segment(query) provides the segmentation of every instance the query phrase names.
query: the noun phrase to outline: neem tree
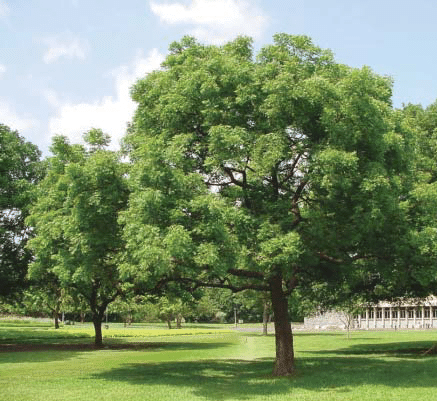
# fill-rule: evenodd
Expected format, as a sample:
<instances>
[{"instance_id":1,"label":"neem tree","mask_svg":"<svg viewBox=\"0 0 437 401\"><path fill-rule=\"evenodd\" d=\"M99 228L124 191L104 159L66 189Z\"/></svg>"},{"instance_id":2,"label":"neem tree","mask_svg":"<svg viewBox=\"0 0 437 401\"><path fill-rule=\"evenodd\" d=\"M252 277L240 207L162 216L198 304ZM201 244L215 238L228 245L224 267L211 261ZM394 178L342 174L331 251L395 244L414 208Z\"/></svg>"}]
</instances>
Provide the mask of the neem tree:
<instances>
[{"instance_id":1,"label":"neem tree","mask_svg":"<svg viewBox=\"0 0 437 401\"><path fill-rule=\"evenodd\" d=\"M369 68L355 69L335 62L331 53L314 46L308 37L279 34L274 37L274 44L262 48L255 60L250 39L241 37L221 47L201 45L188 36L173 44L161 70L153 72L133 86L132 95L138 107L125 141L133 165L130 178L132 192L128 210L122 215L129 258L121 268L139 282L160 283L171 280L196 286L224 287L236 291L251 289L269 292L275 317L276 351L274 375L287 375L295 371L292 335L287 310L287 298L298 286L307 287L319 282L344 282L350 274L356 280L373 280L393 254L404 213L398 208L398 197L403 184L398 175L408 164L403 156L407 143L391 106L391 80L374 74Z\"/></svg>"},{"instance_id":2,"label":"neem tree","mask_svg":"<svg viewBox=\"0 0 437 401\"><path fill-rule=\"evenodd\" d=\"M406 276L402 282L402 288L409 297L422 297L437 293L437 267L436 263L437 249L437 222L436 218L437 198L437 166L436 161L437 139L437 101L424 109L418 105L406 105L402 111L406 122L415 133L416 144L415 149L414 179L412 188L404 202L404 206L408 213L408 244L410 249L402 258L402 262L408 267Z\"/></svg>"},{"instance_id":3,"label":"neem tree","mask_svg":"<svg viewBox=\"0 0 437 401\"><path fill-rule=\"evenodd\" d=\"M107 306L122 292L121 281L117 267L123 244L120 227L117 221L118 214L126 205L128 193L124 177L125 167L119 161L116 153L103 149L109 142L109 138L99 130L93 128L84 137L88 144L87 148L81 145L70 145L65 137L55 136L51 150L54 156L48 160L48 170L46 178L38 185L37 199L26 222L35 229L35 237L29 241L29 247L33 251L35 258L29 269L29 277L40 282L45 281L69 290L72 295L79 295L86 300L91 310L95 333L95 345L102 346L101 326Z\"/></svg>"},{"instance_id":4,"label":"neem tree","mask_svg":"<svg viewBox=\"0 0 437 401\"><path fill-rule=\"evenodd\" d=\"M31 259L31 253L24 248L30 234L30 229L25 223L31 199L32 188L43 177L43 170L40 160L41 154L36 145L28 142L15 131L0 123L0 296L8 296L23 287L28 265Z\"/></svg>"}]
</instances>

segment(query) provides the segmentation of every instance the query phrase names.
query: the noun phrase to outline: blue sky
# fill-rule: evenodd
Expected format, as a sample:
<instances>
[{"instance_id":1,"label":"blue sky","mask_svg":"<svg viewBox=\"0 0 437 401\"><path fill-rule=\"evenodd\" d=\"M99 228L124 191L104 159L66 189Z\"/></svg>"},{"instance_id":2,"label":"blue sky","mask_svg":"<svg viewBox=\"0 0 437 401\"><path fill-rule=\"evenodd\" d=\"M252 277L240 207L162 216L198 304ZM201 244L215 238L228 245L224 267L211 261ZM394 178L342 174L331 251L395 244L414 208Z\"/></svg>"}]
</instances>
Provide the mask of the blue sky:
<instances>
[{"instance_id":1,"label":"blue sky","mask_svg":"<svg viewBox=\"0 0 437 401\"><path fill-rule=\"evenodd\" d=\"M80 141L83 132L92 127L101 128L113 137L112 147L116 148L136 107L129 97L129 87L138 79L159 66L167 51L169 43L187 34L195 35L202 43L222 44L240 34L253 36L256 49L271 42L273 34L280 32L309 35L319 47L332 49L338 61L354 67L369 66L377 73L391 76L394 80L393 104L398 108L404 103L419 103L426 107L437 99L437 2L433 0L378 0L293 0L84 0L0 0L0 123L6 124L37 145L47 155L52 135L65 134L74 142Z\"/></svg>"}]
</instances>

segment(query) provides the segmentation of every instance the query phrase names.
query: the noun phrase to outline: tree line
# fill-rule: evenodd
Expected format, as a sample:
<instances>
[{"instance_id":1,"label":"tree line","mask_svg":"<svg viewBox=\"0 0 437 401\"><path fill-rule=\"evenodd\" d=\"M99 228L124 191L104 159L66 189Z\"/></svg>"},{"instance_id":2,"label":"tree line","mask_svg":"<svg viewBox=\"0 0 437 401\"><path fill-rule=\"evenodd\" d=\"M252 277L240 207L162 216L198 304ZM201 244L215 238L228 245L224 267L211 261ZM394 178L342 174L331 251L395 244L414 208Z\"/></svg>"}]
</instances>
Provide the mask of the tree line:
<instances>
[{"instance_id":1,"label":"tree line","mask_svg":"<svg viewBox=\"0 0 437 401\"><path fill-rule=\"evenodd\" d=\"M84 144L72 144L63 136L54 136L51 148L52 156L40 162L38 149L5 126L1 126L1 288L3 296L16 290L25 278L43 287L46 294L67 290L71 297L86 303L91 312L98 346L102 344L101 325L108 305L123 297L169 295L182 299L199 296L204 289L228 289L235 293L250 290L267 296L274 314L276 353L273 375L290 375L295 369L292 333L289 318L289 297L324 306L373 301L384 298L422 296L435 293L437 281L436 169L437 103L425 107L410 104L396 110L392 104L392 81L367 67L353 68L337 62L331 52L318 47L306 36L276 34L273 41L255 54L251 38L240 37L222 46L204 45L189 36L171 44L162 68L137 81L130 93L138 107L125 135L120 153L108 150L110 137L95 127L84 134Z\"/></svg>"}]
</instances>

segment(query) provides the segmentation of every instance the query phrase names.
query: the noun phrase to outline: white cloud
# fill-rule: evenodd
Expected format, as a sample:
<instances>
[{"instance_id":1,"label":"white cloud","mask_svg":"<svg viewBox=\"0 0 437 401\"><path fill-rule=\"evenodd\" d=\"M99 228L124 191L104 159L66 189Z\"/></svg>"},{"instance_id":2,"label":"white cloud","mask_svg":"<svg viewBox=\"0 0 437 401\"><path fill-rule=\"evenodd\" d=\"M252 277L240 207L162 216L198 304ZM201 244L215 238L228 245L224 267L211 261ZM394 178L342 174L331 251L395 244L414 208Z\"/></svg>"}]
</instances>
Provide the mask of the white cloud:
<instances>
[{"instance_id":1,"label":"white cloud","mask_svg":"<svg viewBox=\"0 0 437 401\"><path fill-rule=\"evenodd\" d=\"M6 125L13 130L16 130L20 132L20 134L38 126L39 122L29 117L24 116L20 116L11 106L8 102L0 98L0 123Z\"/></svg>"},{"instance_id":2,"label":"white cloud","mask_svg":"<svg viewBox=\"0 0 437 401\"><path fill-rule=\"evenodd\" d=\"M2 78L2 75L5 73L7 69L5 68L7 67L1 64L0 65L0 78Z\"/></svg>"},{"instance_id":3,"label":"white cloud","mask_svg":"<svg viewBox=\"0 0 437 401\"><path fill-rule=\"evenodd\" d=\"M54 108L58 108L61 107L61 103L56 92L57 91L55 91L51 89L47 89L43 91L43 96L49 104L51 106Z\"/></svg>"},{"instance_id":4,"label":"white cloud","mask_svg":"<svg viewBox=\"0 0 437 401\"><path fill-rule=\"evenodd\" d=\"M6 3L7 2L3 1L0 0L0 18L6 17L10 15L10 9Z\"/></svg>"},{"instance_id":5,"label":"white cloud","mask_svg":"<svg viewBox=\"0 0 437 401\"><path fill-rule=\"evenodd\" d=\"M187 6L181 3L160 3L150 2L150 6L153 13L159 17L162 22L169 24L186 24L194 26L189 33L202 41L216 44L220 44L229 40L233 39L238 35L247 35L256 39L261 37L268 23L268 19L264 12L246 0L192 0L191 4Z\"/></svg>"},{"instance_id":6,"label":"white cloud","mask_svg":"<svg viewBox=\"0 0 437 401\"><path fill-rule=\"evenodd\" d=\"M132 84L148 73L159 68L164 58L155 48L145 57L139 52L131 66L122 66L110 72L110 76L114 79L115 96L106 96L92 103L62 103L55 92L51 90L46 91L44 95L46 99L56 110L57 115L49 119L49 131L51 135L61 134L68 136L72 143L82 142L82 134L91 128L99 128L112 137L111 146L112 150L118 148L119 141L126 132L127 123L131 120L137 105L130 99L129 90Z\"/></svg>"},{"instance_id":7,"label":"white cloud","mask_svg":"<svg viewBox=\"0 0 437 401\"><path fill-rule=\"evenodd\" d=\"M84 60L89 49L89 45L87 41L80 38L72 36L70 33L66 33L55 36L49 37L42 40L43 43L49 47L44 53L43 60L46 64L54 63L63 57L69 59L77 59Z\"/></svg>"}]
</instances>

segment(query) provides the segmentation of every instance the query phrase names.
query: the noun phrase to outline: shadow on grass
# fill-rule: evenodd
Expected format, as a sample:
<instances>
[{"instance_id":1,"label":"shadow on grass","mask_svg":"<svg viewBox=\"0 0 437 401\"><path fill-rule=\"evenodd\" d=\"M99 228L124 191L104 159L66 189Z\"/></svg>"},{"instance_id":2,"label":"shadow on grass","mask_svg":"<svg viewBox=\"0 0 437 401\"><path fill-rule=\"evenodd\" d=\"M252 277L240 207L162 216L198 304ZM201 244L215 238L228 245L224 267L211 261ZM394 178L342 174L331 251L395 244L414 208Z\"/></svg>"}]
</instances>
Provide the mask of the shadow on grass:
<instances>
[{"instance_id":1,"label":"shadow on grass","mask_svg":"<svg viewBox=\"0 0 437 401\"><path fill-rule=\"evenodd\" d=\"M301 337L313 337L320 338L321 336L326 337L341 337L345 338L345 334L342 332L325 332L321 333L313 332L298 332L294 331L292 336L296 338Z\"/></svg>"},{"instance_id":2,"label":"shadow on grass","mask_svg":"<svg viewBox=\"0 0 437 401\"><path fill-rule=\"evenodd\" d=\"M298 361L298 372L295 376L287 378L274 378L270 375L273 363L272 359L262 359L253 361L237 360L213 360L128 364L122 367L97 374L93 378L146 386L163 386L180 387L183 392L190 392L195 396L200 396L212 400L225 400L230 399L249 400L257 396L266 396L291 394L297 389L303 389L319 393L326 391L350 392L354 386L373 385L380 385L397 388L437 387L435 377L437 373L437 366L435 358L423 358L415 360L388 360L381 358L349 357L321 357L319 358L306 358Z\"/></svg>"},{"instance_id":3,"label":"shadow on grass","mask_svg":"<svg viewBox=\"0 0 437 401\"><path fill-rule=\"evenodd\" d=\"M354 344L344 348L332 350L302 351L305 353L323 355L321 354L344 355L385 355L393 357L398 357L400 358L405 357L420 356L432 347L436 342L430 341L413 341L409 342L378 343L372 344ZM429 355L430 358L436 355Z\"/></svg>"},{"instance_id":4,"label":"shadow on grass","mask_svg":"<svg viewBox=\"0 0 437 401\"><path fill-rule=\"evenodd\" d=\"M54 343L11 344L0 344L0 363L46 362L70 359L76 357L79 353L117 350L138 351L148 351L152 352L161 351L170 351L175 350L179 351L192 350L206 350L229 346L229 343L176 342L132 342L126 343L119 339L107 340L103 347L96 347L94 344L81 342L75 343L70 342L66 343Z\"/></svg>"}]
</instances>

